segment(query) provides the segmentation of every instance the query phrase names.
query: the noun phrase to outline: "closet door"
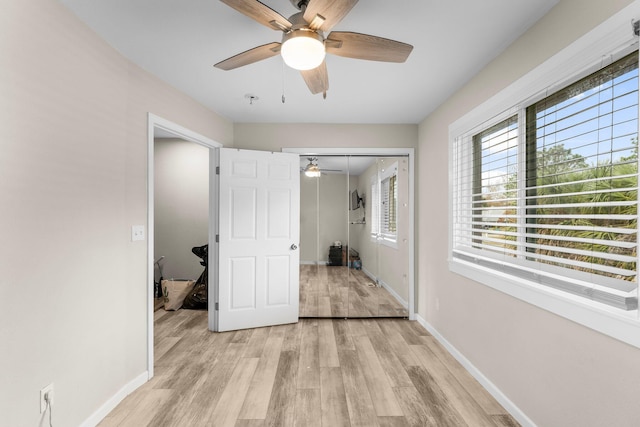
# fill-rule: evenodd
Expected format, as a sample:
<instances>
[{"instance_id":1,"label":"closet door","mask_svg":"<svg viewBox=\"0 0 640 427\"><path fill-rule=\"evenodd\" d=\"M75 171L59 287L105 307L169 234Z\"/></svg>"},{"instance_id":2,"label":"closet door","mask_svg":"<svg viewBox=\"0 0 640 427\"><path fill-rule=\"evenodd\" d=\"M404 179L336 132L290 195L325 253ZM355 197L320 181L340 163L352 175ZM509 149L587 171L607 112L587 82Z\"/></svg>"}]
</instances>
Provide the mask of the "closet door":
<instances>
[{"instance_id":1,"label":"closet door","mask_svg":"<svg viewBox=\"0 0 640 427\"><path fill-rule=\"evenodd\" d=\"M371 232L375 229L375 210L371 210L375 205L376 194L371 185L377 175L377 158L370 156L352 157L350 159L349 192L350 201L349 210L349 297L349 317L377 317L379 313L379 294L376 282L378 276L379 256L377 249L377 236Z\"/></svg>"},{"instance_id":2,"label":"closet door","mask_svg":"<svg viewBox=\"0 0 640 427\"><path fill-rule=\"evenodd\" d=\"M313 156L300 158L301 201L301 282L300 317L346 317L348 313L348 285L349 277L346 254L348 249L348 162L346 156ZM322 170L319 176L309 177L303 172L309 163L316 165Z\"/></svg>"},{"instance_id":3,"label":"closet door","mask_svg":"<svg viewBox=\"0 0 640 427\"><path fill-rule=\"evenodd\" d=\"M350 185L351 203L349 232L350 242L349 317L408 317L409 240L408 181L408 163L406 157L396 157L380 158L368 157L369 162L362 162L366 159L353 158L350 177Z\"/></svg>"}]
</instances>

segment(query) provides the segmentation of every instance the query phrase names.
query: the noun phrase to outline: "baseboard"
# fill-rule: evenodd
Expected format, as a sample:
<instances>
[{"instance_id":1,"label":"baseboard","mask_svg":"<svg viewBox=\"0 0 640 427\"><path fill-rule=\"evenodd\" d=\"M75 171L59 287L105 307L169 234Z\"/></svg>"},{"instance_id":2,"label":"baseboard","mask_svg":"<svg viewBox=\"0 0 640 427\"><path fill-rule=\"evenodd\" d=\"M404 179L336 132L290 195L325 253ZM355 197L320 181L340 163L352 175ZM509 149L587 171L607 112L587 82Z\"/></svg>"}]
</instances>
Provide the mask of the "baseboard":
<instances>
[{"instance_id":1,"label":"baseboard","mask_svg":"<svg viewBox=\"0 0 640 427\"><path fill-rule=\"evenodd\" d=\"M371 279L374 283L378 283L388 291L403 307L408 310L408 302L403 298L389 285L383 281L377 278L369 271L366 268L362 267L363 273Z\"/></svg>"},{"instance_id":2,"label":"baseboard","mask_svg":"<svg viewBox=\"0 0 640 427\"><path fill-rule=\"evenodd\" d=\"M327 261L299 261L299 264L302 265L327 265Z\"/></svg>"},{"instance_id":3,"label":"baseboard","mask_svg":"<svg viewBox=\"0 0 640 427\"><path fill-rule=\"evenodd\" d=\"M431 325L423 318L416 313L416 319L429 333L435 337L458 362L500 403L523 427L536 427L536 424L519 408L494 384L461 353L450 343Z\"/></svg>"},{"instance_id":4,"label":"baseboard","mask_svg":"<svg viewBox=\"0 0 640 427\"><path fill-rule=\"evenodd\" d=\"M408 310L408 302L403 299L391 286L387 284L383 281L379 280L379 282L383 288L384 287L403 307L404 308Z\"/></svg>"},{"instance_id":5,"label":"baseboard","mask_svg":"<svg viewBox=\"0 0 640 427\"><path fill-rule=\"evenodd\" d=\"M135 378L123 387L114 395L105 402L101 407L82 423L80 427L95 427L126 397L149 380L149 373L146 371Z\"/></svg>"}]
</instances>

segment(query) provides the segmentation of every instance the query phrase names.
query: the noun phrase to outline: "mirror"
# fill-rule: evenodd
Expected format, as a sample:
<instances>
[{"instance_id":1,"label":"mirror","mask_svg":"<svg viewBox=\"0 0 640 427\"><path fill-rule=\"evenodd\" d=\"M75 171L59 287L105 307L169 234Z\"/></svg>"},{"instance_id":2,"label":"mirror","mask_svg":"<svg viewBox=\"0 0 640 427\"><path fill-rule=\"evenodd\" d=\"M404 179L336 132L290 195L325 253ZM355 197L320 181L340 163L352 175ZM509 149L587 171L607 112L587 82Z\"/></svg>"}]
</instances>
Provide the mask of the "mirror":
<instances>
[{"instance_id":1,"label":"mirror","mask_svg":"<svg viewBox=\"0 0 640 427\"><path fill-rule=\"evenodd\" d=\"M409 252L408 240L408 163L406 157L379 158L374 156L301 156L301 226L300 317L407 317ZM304 171L320 169L320 176L308 177Z\"/></svg>"}]
</instances>

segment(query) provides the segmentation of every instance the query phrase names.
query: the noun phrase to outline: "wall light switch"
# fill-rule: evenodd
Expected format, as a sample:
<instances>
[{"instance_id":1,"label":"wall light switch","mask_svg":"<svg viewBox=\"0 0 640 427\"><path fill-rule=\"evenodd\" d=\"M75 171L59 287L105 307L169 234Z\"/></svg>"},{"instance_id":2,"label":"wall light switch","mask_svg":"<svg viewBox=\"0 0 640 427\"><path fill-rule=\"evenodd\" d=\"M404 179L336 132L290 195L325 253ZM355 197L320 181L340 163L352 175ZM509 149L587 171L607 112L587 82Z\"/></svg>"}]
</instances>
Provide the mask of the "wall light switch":
<instances>
[{"instance_id":1,"label":"wall light switch","mask_svg":"<svg viewBox=\"0 0 640 427\"><path fill-rule=\"evenodd\" d=\"M144 225L133 225L131 231L131 240L134 241L141 241L145 240L145 230Z\"/></svg>"}]
</instances>

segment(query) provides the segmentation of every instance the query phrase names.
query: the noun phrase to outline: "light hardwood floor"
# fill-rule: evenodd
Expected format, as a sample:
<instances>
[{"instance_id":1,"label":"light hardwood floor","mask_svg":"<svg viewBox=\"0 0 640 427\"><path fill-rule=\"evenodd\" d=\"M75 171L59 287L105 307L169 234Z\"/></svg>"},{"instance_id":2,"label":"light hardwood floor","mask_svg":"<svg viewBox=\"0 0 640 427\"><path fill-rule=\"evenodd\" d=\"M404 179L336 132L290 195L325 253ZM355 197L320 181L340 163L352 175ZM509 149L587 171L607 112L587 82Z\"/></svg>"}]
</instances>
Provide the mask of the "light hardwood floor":
<instances>
[{"instance_id":1,"label":"light hardwood floor","mask_svg":"<svg viewBox=\"0 0 640 427\"><path fill-rule=\"evenodd\" d=\"M510 427L519 425L418 323L399 319L302 319L296 324L221 333L207 332L207 312L184 310L169 313L159 309L155 314L155 377L129 396L104 419L100 427L125 426L137 427L190 426L255 427L277 426L334 427L345 426L382 427L413 426L474 426Z\"/></svg>"},{"instance_id":2,"label":"light hardwood floor","mask_svg":"<svg viewBox=\"0 0 640 427\"><path fill-rule=\"evenodd\" d=\"M351 269L345 266L334 266L300 265L300 317L333 317L337 318L380 317L408 317L408 312L385 288L376 286L368 276L361 270Z\"/></svg>"}]
</instances>

